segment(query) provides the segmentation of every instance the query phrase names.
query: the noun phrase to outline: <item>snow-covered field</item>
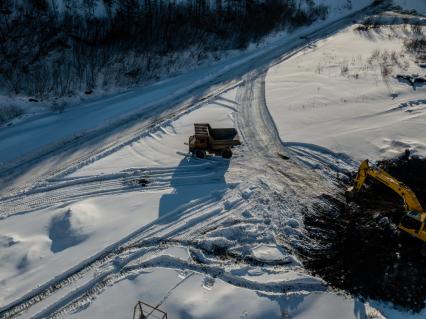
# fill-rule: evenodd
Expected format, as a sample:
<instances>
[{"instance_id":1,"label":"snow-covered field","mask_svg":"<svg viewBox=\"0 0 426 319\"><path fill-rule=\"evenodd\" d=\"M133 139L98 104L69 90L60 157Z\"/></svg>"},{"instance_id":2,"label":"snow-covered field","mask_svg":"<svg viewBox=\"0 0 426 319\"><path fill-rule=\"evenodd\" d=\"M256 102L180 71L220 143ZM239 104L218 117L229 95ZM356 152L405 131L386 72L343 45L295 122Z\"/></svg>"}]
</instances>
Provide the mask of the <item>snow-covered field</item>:
<instances>
[{"instance_id":1,"label":"snow-covered field","mask_svg":"<svg viewBox=\"0 0 426 319\"><path fill-rule=\"evenodd\" d=\"M289 148L301 153L305 149L322 147L336 153L343 153L356 160L368 158L375 160L395 156L407 149L418 155L426 156L426 125L426 111L425 86L414 87L395 78L397 74L407 75L414 74L425 75L425 70L418 66L404 49L404 40L413 36L409 27L405 25L392 25L365 32L356 30L357 26L350 27L334 36L319 42L288 60L270 69L266 81L268 106L277 125L282 139ZM384 70L390 73L386 76L382 75Z\"/></svg>"},{"instance_id":2,"label":"snow-covered field","mask_svg":"<svg viewBox=\"0 0 426 319\"><path fill-rule=\"evenodd\" d=\"M142 88L137 88L108 97L92 99L66 110L62 113L40 112L40 108L34 109L35 114L16 119L9 123L12 126L0 127L0 144L2 152L0 154L0 178L15 175L16 170L22 171L22 166L26 167L35 160L40 161L41 156L52 158L54 151L58 148L62 149L91 139L107 138L118 129L123 130L146 118L151 119L155 116L170 116L176 106L185 102L189 105L196 103L197 99L216 95L225 88L234 86L244 74L252 69L263 67L286 52L304 45L308 41L300 35L309 35L318 36L315 31L324 29L325 33L350 22L349 18L339 21L348 14L356 12L369 4L371 0L357 0L350 8L338 2L331 3L329 19L323 21L319 21L311 26L300 28L290 33L283 32L272 35L258 46L252 45L247 50L231 56L211 65L207 65L185 73ZM47 173L42 169L33 170L27 174L32 176ZM74 154L68 154L62 161L69 161ZM19 183L25 182L23 176L19 176ZM50 166L59 164L50 162Z\"/></svg>"},{"instance_id":3,"label":"snow-covered field","mask_svg":"<svg viewBox=\"0 0 426 319\"><path fill-rule=\"evenodd\" d=\"M281 50L290 54L269 69L252 61L254 67L230 73L239 79L205 90L212 76L200 74L203 90L194 90L200 96L184 101L189 107L175 107L170 114L164 109L146 119L153 125L134 127L131 136L104 145L99 151L85 156L77 144L72 154L78 159L68 165L58 164L64 157L58 156L33 168L49 172L47 176L2 197L0 204L0 318L10 318L21 315L26 318L131 318L136 300L143 300L167 312L169 318L391 318L425 318L426 310L413 314L376 300L362 300L330 288L324 281L309 274L295 254L295 248L310 245L303 228L303 214L314 209L322 194L335 194L339 192L338 172L352 170L363 157L375 159L393 155L408 147L421 156L426 154L424 119L425 86L414 89L391 76L383 78L380 65L385 51L391 57L394 51L401 66L392 65L392 72L421 73L410 57L401 55L403 38L395 37L401 27L385 28L366 34L345 25L342 30L299 51L283 46ZM111 98L108 107L101 102L82 106L85 116L77 130L78 113L67 112L55 119L43 116L0 131L5 146L4 161L58 140L106 120L134 112L142 112L160 95L171 100L177 96L172 94L194 79L192 74L181 77L182 81L172 85L158 84L158 91L148 91L146 96L135 92ZM202 161L188 156L186 142L195 122L208 122L214 127L237 127L242 141L231 161L212 157ZM62 125L65 129L57 136L48 135ZM303 42L298 33L290 40ZM268 54L265 50L257 54L265 59ZM102 121L95 117L106 110ZM89 143L85 148L96 148Z\"/></svg>"},{"instance_id":4,"label":"snow-covered field","mask_svg":"<svg viewBox=\"0 0 426 319\"><path fill-rule=\"evenodd\" d=\"M336 292L328 292L324 282L307 274L285 243L289 239L299 241L303 236L299 231L301 217L297 202L290 195L287 199L280 192L290 194L293 190L285 190L274 170L261 168L266 156L275 156L274 152L266 154L273 146L273 132L263 132L258 118L248 118L257 114L258 98L247 99L256 87L257 80L247 78L248 85L231 90L191 112L185 112L174 121L161 124L133 143L64 177L57 177L47 185L3 203L2 212L10 215L0 224L2 236L2 305L7 305L43 283L55 281L55 286L40 294L40 299L24 316L40 319L53 314L81 318L128 318L137 299L156 305L175 318L281 318L285 316L295 318L330 318L356 318L359 314L376 313L369 305ZM245 144L231 162L215 158L202 161L186 156L185 137L191 134L194 122L208 121L215 127L238 126ZM149 183L143 187L132 181L145 178ZM241 113L241 107L253 107L253 113ZM278 227L282 227L287 239L279 239ZM280 160L270 158L270 166L280 165ZM274 203L270 193L284 202ZM295 191L304 185L291 185ZM255 133L260 140L250 140ZM44 291L43 285L35 290Z\"/></svg>"}]
</instances>

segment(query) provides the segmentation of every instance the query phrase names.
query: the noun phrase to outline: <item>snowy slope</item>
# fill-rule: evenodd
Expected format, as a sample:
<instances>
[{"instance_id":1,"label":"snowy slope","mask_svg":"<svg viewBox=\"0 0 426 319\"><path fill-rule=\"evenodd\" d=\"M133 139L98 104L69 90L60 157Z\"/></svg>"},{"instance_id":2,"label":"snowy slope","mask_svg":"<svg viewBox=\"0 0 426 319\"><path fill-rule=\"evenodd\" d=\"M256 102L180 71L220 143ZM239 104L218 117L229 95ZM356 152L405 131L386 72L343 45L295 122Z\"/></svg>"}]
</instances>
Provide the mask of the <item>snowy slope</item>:
<instances>
[{"instance_id":1,"label":"snowy slope","mask_svg":"<svg viewBox=\"0 0 426 319\"><path fill-rule=\"evenodd\" d=\"M225 180L219 163L215 165L193 162L185 157L186 147L183 138L193 132L193 122L205 122L207 118L212 125L219 127L232 126L231 114L233 105L218 99L217 103L207 105L181 118L168 127L163 127L106 158L85 167L66 179L57 181L58 186L50 185L49 196L44 192L13 199L13 206L18 209L16 215L0 223L0 231L4 246L0 254L3 261L0 280L1 285L9 288L1 290L1 305L9 302L31 288L46 281L83 260L97 253L100 249L114 243L162 216L174 208L189 201L206 196L213 191L219 191L226 188ZM147 178L150 182L146 188L137 187L131 188L131 181L140 178ZM123 172L127 172L129 184L125 184L121 178ZM192 185L202 184L203 180L208 184L198 189ZM8 211L3 202L2 213ZM32 222L36 214L36 222ZM224 99L230 98L225 94Z\"/></svg>"},{"instance_id":2,"label":"snowy slope","mask_svg":"<svg viewBox=\"0 0 426 319\"><path fill-rule=\"evenodd\" d=\"M323 41L318 42L313 46L289 60L269 70L267 78L267 99L269 107L280 132L281 137L288 147L313 149L318 146L323 147L337 153L345 153L358 161L365 158L376 159L395 156L408 148L418 155L426 156L425 126L426 114L425 86L414 88L394 78L398 74L425 74L424 70L419 67L408 54L404 53L403 41L407 38L403 29L410 34L410 28L396 25L392 27L384 27L378 31L360 32L351 27ZM387 63L392 74L383 79L381 66L388 57Z\"/></svg>"},{"instance_id":3,"label":"snowy slope","mask_svg":"<svg viewBox=\"0 0 426 319\"><path fill-rule=\"evenodd\" d=\"M313 182L316 188L328 186L319 182L314 172L304 172L305 176L312 175L312 181L300 179L295 184L293 174L301 174L293 163L274 158L273 126L267 126L269 132L262 129L262 119L249 116L257 114L258 98L246 99L253 91L250 78L244 78L247 84L220 96L194 111L183 113L178 119L161 124L144 136L125 147L66 176L57 178L37 191L15 198L11 207L21 204L21 209L2 221L1 231L8 236L8 244L3 245L2 285L7 288L2 295L2 307L34 288L38 301L28 300L23 307L35 302L23 316L34 318L58 317L81 318L128 318L137 299L157 305L174 318L281 318L285 316L292 318L383 318L377 308L391 318L406 318L408 313L397 311L381 303L366 303L337 292L329 292L322 281L307 274L285 243L302 243L300 200L292 190L302 193ZM235 151L235 157L230 163L214 158L203 161L186 158L184 141L191 131L194 121L207 121L218 127L238 125L245 145ZM128 182L140 178L150 180L148 185L127 189ZM40 292L50 280L56 284L45 294ZM104 247L112 252L101 258L95 257ZM267 166L292 173L288 178ZM49 209L40 209L44 204L42 199L50 199ZM72 266L80 271L70 276ZM33 209L23 214L22 206ZM422 318L423 312L409 318ZM91 255L96 261L92 264L88 259ZM123 171L131 175L120 176Z\"/></svg>"},{"instance_id":4,"label":"snowy slope","mask_svg":"<svg viewBox=\"0 0 426 319\"><path fill-rule=\"evenodd\" d=\"M46 113L23 119L11 127L0 127L0 146L2 150L0 157L0 164L9 162L25 155L38 153L47 147L63 143L101 126L112 126L119 119L128 118L131 114L151 111L156 107L159 114L161 104L169 103L183 96L201 95L205 93L206 87L211 87L215 80L226 74L225 81L231 79L242 70L246 72L248 64L255 64L257 58L270 54L277 49L281 52L289 49L282 46L293 46L301 42L298 35L311 32L350 13L361 9L371 3L369 0L359 0L350 8L342 9L341 5L337 5L336 10L332 10L333 14L325 21L319 21L311 26L301 28L290 34L282 33L268 40L259 48L253 45L248 51L244 51L220 62L194 70L173 78L168 79L147 87L137 89L110 97L99 99L91 102L87 102L59 114ZM260 64L266 63L259 59Z\"/></svg>"},{"instance_id":5,"label":"snowy slope","mask_svg":"<svg viewBox=\"0 0 426 319\"><path fill-rule=\"evenodd\" d=\"M253 89L249 85L227 92L192 112L185 112L175 120L164 123L129 145L64 177L58 177L43 187L15 199L1 209L3 213L12 208L19 207L1 222L1 232L7 236L2 252L2 290L2 307L33 290L39 300L23 303L24 308L34 302L25 315L34 319L52 316L79 318L129 317L137 299L158 305L172 318L280 318L284 315L293 318L356 318L376 311L367 304L344 295L328 292L322 281L307 274L283 242L301 240L299 207L291 189L306 188L305 184L289 184L289 179L275 176L275 170L265 170L263 154L273 146L271 133L256 130L262 119L246 117L246 103L252 103L245 98ZM238 125L245 145L236 151L232 163L214 158L202 161L184 157L186 147L183 143L191 132L195 121L208 122L217 127ZM268 162L273 166L283 164L283 170L299 171L294 165L270 157ZM284 225L285 239L279 240L274 225ZM128 182L145 177L149 182L145 187ZM45 293L39 293L50 280L56 284ZM103 248L113 252L101 258L96 257ZM250 139L253 132L265 142ZM228 252L221 257L221 248ZM47 198L49 208L43 209ZM72 266L80 271L73 274ZM130 172L123 179L122 172ZM259 107L254 101L253 108Z\"/></svg>"},{"instance_id":6,"label":"snowy slope","mask_svg":"<svg viewBox=\"0 0 426 319\"><path fill-rule=\"evenodd\" d=\"M394 146L387 148L381 137L400 127L417 143L410 144L419 155L424 153L423 107L406 102L422 98L424 88L413 89L391 79L385 86L375 66L363 68L365 62L379 44L381 49L400 50L402 39L389 39L386 33L361 35L348 28L290 57L268 71L260 66L292 47L286 41L304 42L297 33L285 40L273 55L263 50L232 63L176 78L140 92L136 91L81 107L82 119L77 112L59 115L63 131L49 115L15 125L12 133L1 131L12 152L21 144L20 154L2 155L11 159L28 151L132 112L141 112L152 125L123 140L118 140L107 148L53 172L56 157L41 168L50 174L16 193L6 194L0 203L0 288L0 318L19 316L27 318L130 318L137 299L146 301L168 312L169 318L385 318L424 318L426 310L413 314L376 301L362 301L328 288L325 282L307 273L294 252L294 248L309 244L303 229L303 215L314 209L322 194L335 194L342 187L334 176L340 171L352 168L358 156L392 154L398 149ZM219 158L200 160L187 156L185 143L192 132L194 122L208 122L217 127L236 126L243 144L234 150L234 158L230 161ZM189 98L188 106L167 114L167 106L175 107L179 93ZM345 126L351 127L363 141L380 141L365 146L357 139L351 140ZM218 83L216 89L209 89L217 75L225 76ZM415 72L418 68L409 61L407 72ZM163 106L154 103L164 98L171 101ZM399 110L392 104L405 102L409 103ZM200 83L201 89L187 91L187 86L194 89ZM335 152L344 152L354 157L344 156ZM73 152L83 152L77 145ZM348 97L356 91L353 101Z\"/></svg>"}]
</instances>

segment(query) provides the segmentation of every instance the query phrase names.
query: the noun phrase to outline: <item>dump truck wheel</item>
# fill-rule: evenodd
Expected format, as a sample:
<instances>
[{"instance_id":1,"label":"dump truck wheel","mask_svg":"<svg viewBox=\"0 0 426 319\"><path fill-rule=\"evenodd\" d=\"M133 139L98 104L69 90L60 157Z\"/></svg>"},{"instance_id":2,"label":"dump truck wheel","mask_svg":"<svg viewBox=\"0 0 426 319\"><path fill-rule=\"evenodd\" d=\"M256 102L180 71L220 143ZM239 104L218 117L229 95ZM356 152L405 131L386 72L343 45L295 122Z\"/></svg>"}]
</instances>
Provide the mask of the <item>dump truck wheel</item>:
<instances>
[{"instance_id":1,"label":"dump truck wheel","mask_svg":"<svg viewBox=\"0 0 426 319\"><path fill-rule=\"evenodd\" d=\"M232 151L228 148L227 148L223 150L221 156L222 154L222 157L226 159L230 159L232 156Z\"/></svg>"},{"instance_id":2,"label":"dump truck wheel","mask_svg":"<svg viewBox=\"0 0 426 319\"><path fill-rule=\"evenodd\" d=\"M206 152L204 150L198 149L194 151L194 155L198 158L203 159L206 157Z\"/></svg>"}]
</instances>

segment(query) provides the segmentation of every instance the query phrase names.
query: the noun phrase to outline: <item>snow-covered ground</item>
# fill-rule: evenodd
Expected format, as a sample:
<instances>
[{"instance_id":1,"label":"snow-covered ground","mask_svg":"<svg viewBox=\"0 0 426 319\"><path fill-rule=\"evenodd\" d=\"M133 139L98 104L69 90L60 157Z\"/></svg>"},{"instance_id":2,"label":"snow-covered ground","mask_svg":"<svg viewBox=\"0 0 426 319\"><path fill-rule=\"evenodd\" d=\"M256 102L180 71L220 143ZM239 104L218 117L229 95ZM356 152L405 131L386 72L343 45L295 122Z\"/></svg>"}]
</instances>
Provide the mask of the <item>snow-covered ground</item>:
<instances>
[{"instance_id":1,"label":"snow-covered ground","mask_svg":"<svg viewBox=\"0 0 426 319\"><path fill-rule=\"evenodd\" d=\"M384 52L400 52L403 38L388 37L390 29L364 34L346 28L328 38L312 44L292 57L291 46L282 45L281 50L290 54L268 71L261 62L241 59L252 64L230 74L238 79L208 90L212 78L205 74L200 75L203 86L187 107L175 107L170 114L163 110L146 118L153 123L125 139L118 140L97 152L56 170L56 156L43 168L48 176L3 197L0 203L0 319L21 315L26 318L130 318L137 300L143 300L167 312L169 318L390 318L425 318L426 310L416 314L401 310L379 301L358 299L327 287L325 282L307 273L294 251L294 247L309 245L303 229L303 215L314 208L321 194L334 194L340 191L336 173L354 168L358 160L365 157L376 158L391 155L409 145L419 154L426 152L423 103L414 102L424 98L425 87L412 88L390 77L384 81L377 65ZM176 99L174 92L194 81L193 74L167 83L140 95L136 92L110 98L108 106L101 101L80 108L84 115L80 122L79 113L66 112L55 119L43 116L1 131L6 149L2 156L9 159L65 137L74 126L77 131L129 112L146 112L150 99ZM236 126L243 144L235 149L232 161L212 157L202 161L188 156L185 143L193 131L193 122L208 122L215 127ZM396 56L407 73L422 72L408 57ZM258 51L259 59L276 58L265 51ZM291 40L303 42L298 33ZM57 136L50 136L53 129L61 131ZM81 154L78 143L74 153ZM16 145L22 145L23 149L16 152Z\"/></svg>"},{"instance_id":2,"label":"snow-covered ground","mask_svg":"<svg viewBox=\"0 0 426 319\"><path fill-rule=\"evenodd\" d=\"M166 110L172 109L177 103L200 96L204 97L209 94L214 86L231 86L235 84L232 80L241 76L251 69L262 67L285 52L305 44L307 39L301 39L300 35L308 35L349 14L357 11L370 4L370 0L358 0L350 7L334 2L330 7L331 12L327 20L317 22L310 26L297 29L291 33L283 32L271 36L263 41L260 46L252 45L246 51L238 52L219 62L201 67L172 78L167 79L146 87L138 88L109 97L90 100L75 107L67 109L62 113L54 113L50 112L38 113L41 108L36 107L36 114L32 116L26 116L11 122L11 126L0 127L0 168L9 169L18 163L27 162L62 146L66 143L72 143L94 131L104 134L120 124L126 123L148 113L162 114ZM343 23L349 23L347 18Z\"/></svg>"},{"instance_id":3,"label":"snow-covered ground","mask_svg":"<svg viewBox=\"0 0 426 319\"><path fill-rule=\"evenodd\" d=\"M426 103L425 86L412 87L405 82L396 79L396 75L425 74L425 70L417 65L404 48L404 40L413 36L409 26L401 25L392 25L365 32L356 30L357 26L350 27L334 36L319 42L288 60L270 69L266 81L268 106L279 129L281 138L289 148L299 152L309 149L322 147L336 153L343 153L356 160L368 158L375 160L398 155L408 148L420 156L426 156L426 125ZM383 77L383 69L390 73Z\"/></svg>"},{"instance_id":4,"label":"snow-covered ground","mask_svg":"<svg viewBox=\"0 0 426 319\"><path fill-rule=\"evenodd\" d=\"M32 291L38 297L23 303L24 307L32 304L25 316L35 318L65 315L78 318L128 317L138 299L157 305L174 318L281 318L285 316L292 318L358 318L366 313L373 314L377 311L368 304L340 293L328 292L324 282L307 274L285 243L289 240L299 241L303 237L299 229L301 221L297 201L275 176L275 169L283 162L283 170L288 169L286 161L274 158L274 133L261 130L261 119L256 117L259 99L251 94L257 88L255 79L247 78L244 85L223 94L192 112L184 112L174 120L158 125L141 138L113 153L79 169L67 176L59 176L44 185L6 201L1 208L4 219L0 226L2 241L1 304L5 306ZM187 157L184 142L193 129L193 123L207 121L216 127L238 126L245 144L231 162L215 158L202 161ZM268 148L272 150L269 162L273 169L262 168ZM287 239L279 239L276 227L282 227ZM291 186L286 177L284 185L300 190L305 184ZM142 178L149 182L144 187L134 181ZM252 108L253 113L241 112L243 107ZM258 140L252 140L252 135L258 135Z\"/></svg>"},{"instance_id":5,"label":"snow-covered ground","mask_svg":"<svg viewBox=\"0 0 426 319\"><path fill-rule=\"evenodd\" d=\"M194 122L204 122L208 119L211 124L220 127L233 126L230 115L234 107L225 100L218 100L216 104L210 104L189 114L167 126L163 125L153 132L113 154L79 170L74 174L49 185L48 196L44 191L13 199L13 207L20 199L22 203L16 211L17 215L6 219L0 225L3 247L0 258L8 261L1 270L1 295L3 304L23 294L21 284L28 290L40 283L48 281L51 277L97 253L99 249L114 243L189 201L207 196L212 192L219 192L227 187L225 179L226 166L222 167L222 163L206 163L194 161L185 155L187 147L182 138L191 134ZM133 181L142 178L148 179L149 183L145 188L132 185ZM49 208L39 210L40 206ZM37 215L35 223L33 214ZM198 184L204 187L193 187ZM123 181L123 173L127 178Z\"/></svg>"}]
</instances>

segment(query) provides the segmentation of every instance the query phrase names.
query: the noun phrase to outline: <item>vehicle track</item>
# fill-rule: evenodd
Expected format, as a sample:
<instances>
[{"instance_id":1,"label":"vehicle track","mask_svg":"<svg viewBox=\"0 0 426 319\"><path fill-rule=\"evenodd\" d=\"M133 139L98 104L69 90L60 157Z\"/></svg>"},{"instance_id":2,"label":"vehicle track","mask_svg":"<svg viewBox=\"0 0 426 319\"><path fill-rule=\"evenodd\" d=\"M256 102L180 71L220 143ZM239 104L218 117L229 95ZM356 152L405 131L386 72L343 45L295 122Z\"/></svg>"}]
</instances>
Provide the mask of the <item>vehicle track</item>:
<instances>
[{"instance_id":1,"label":"vehicle track","mask_svg":"<svg viewBox=\"0 0 426 319\"><path fill-rule=\"evenodd\" d=\"M0 308L0 318L15 318L25 313L33 306L44 301L60 290L80 282L85 282L85 278L90 278L94 271L111 266L115 268L117 264L117 260L122 259L119 263L124 265L134 259L150 251L147 247L151 247L155 250L159 244L166 238L170 239L175 235L189 229L200 220L207 219L217 214L222 209L217 207L217 203L222 194L213 194L181 206L158 220L141 228L120 241L89 259L82 262L72 269L30 292L15 302ZM182 216L179 220L171 224L161 224L173 215L178 215Z\"/></svg>"},{"instance_id":2,"label":"vehicle track","mask_svg":"<svg viewBox=\"0 0 426 319\"><path fill-rule=\"evenodd\" d=\"M35 289L19 299L0 309L0 318L13 318L27 313L33 305L42 303L47 305L40 311L33 314L35 318L62 315L80 305L82 300L88 300L103 291L107 284L113 284L108 276L118 276L123 269L134 270L138 268L157 266L165 267L170 264L163 260L154 261L146 257L155 253L161 243L167 239L179 238L185 242L196 234L208 231L218 225L237 209L242 210L249 207L246 200L240 198L242 190L250 185L254 178L269 181L265 186L264 196L280 196L284 204L276 200L270 210L270 216L278 226L284 216L273 216L278 211L286 211L289 216L302 213L307 208L303 202L303 194L318 194L327 191L333 192L337 184L332 180L324 184L321 177L322 171L314 171L299 160L296 153L286 149L280 139L267 108L265 97L265 70L247 75L238 84L242 84L238 90L239 113L236 122L244 143L243 149L248 150L235 158L235 166L246 171L247 180L238 187L202 198L177 208L157 221L145 226L76 266ZM193 109L202 105L204 101L192 107L188 106L175 113L146 126L143 132L136 131L115 142L94 150L83 157L56 170L46 177L31 181L36 183L30 187L26 186L18 189L16 193L7 198L10 206L15 201L21 201L22 207L43 207L42 199L45 188L54 187L48 192L57 192L52 201L57 204L68 200L66 193L76 185L90 189L97 183L103 183L105 193L116 191L117 187L123 190L122 182L126 175L105 180L92 180L81 178L72 179L66 176L79 168L114 152L142 136L165 121L170 121ZM328 26L321 34L323 36L336 31L337 26L346 25L355 15ZM61 289L72 286L77 287L59 300L52 299L52 303L48 303L49 298ZM179 266L178 268L208 273L205 267L198 268L192 263ZM304 286L296 283L292 289L324 289L324 285ZM172 224L161 224L171 215L177 212L180 217L178 221ZM92 280L86 281L96 270L102 274ZM295 53L293 52L283 58L279 58L272 63L277 63ZM167 172L156 172L157 176L167 175ZM75 193L77 200L86 195ZM219 269L219 273L226 279L226 273ZM136 268L125 268L133 262ZM299 53L306 45L294 51ZM240 200L233 199L238 193ZM193 230L193 225L197 225L197 231ZM222 87L219 91L223 92L227 90ZM137 168L132 173L139 172ZM130 172L120 172L125 175ZM139 261L143 256L145 261ZM231 280L231 284L238 284Z\"/></svg>"},{"instance_id":3,"label":"vehicle track","mask_svg":"<svg viewBox=\"0 0 426 319\"><path fill-rule=\"evenodd\" d=\"M269 164L264 168L273 172L271 175L280 177L275 178L277 183L285 185L296 194L309 192L309 197L321 195L316 191L320 189L322 193L328 189L324 187L324 179L321 175L322 170L316 171L309 167L299 160L297 153L286 147L281 140L277 129L266 104L265 87L266 70L262 72L250 74L245 78L244 84L239 87L238 98L240 105L240 111L237 115L237 125L243 140L243 145L247 146L247 151L250 161L254 167L261 167L266 165L259 165L260 162ZM333 188L334 184L333 179L329 179L329 188ZM312 160L319 162L320 157L312 158ZM322 187L317 187L320 183ZM321 160L326 161L326 159L322 158ZM310 156L305 153L304 156Z\"/></svg>"},{"instance_id":4,"label":"vehicle track","mask_svg":"<svg viewBox=\"0 0 426 319\"><path fill-rule=\"evenodd\" d=\"M273 284L252 284L239 278L228 274L221 263L217 261L210 266L190 262L182 264L176 261L165 260L164 257L156 257L156 252L161 243L174 241L190 247L194 244L191 239L215 230L229 215L235 214L235 210L258 210L262 207L253 207L240 195L244 184L239 187L230 189L221 194L217 194L182 206L170 214L183 216L181 220L171 225L160 221L142 229L116 246L93 259L78 266L74 272L67 274L60 280L55 280L43 286L35 293L31 293L21 300L2 309L0 318L13 318L26 312L35 304L46 301L59 290L68 287L69 292L58 300L53 299L47 306L33 314L33 318L58 317L80 307L102 292L105 288L126 277L128 273L133 273L148 267L170 267L175 269L195 271L216 276L231 284L266 292L289 291L307 290L312 291L323 291L326 287L320 282L311 283L297 282L277 285ZM259 175L273 182L272 189L270 183L265 184L260 198L264 200L273 195L277 189L284 185L288 188L283 190L282 203L275 204L274 200L270 200L270 216L280 221L280 216L272 216L278 212L285 210L294 214L300 213L306 207L299 204L299 197L295 196L296 192L315 182L306 177L301 185L294 185L293 168L295 174L302 174L305 169L282 159L276 152L285 151L277 135L270 128L271 122L267 120L268 111L264 99L264 74L245 81L246 85L239 88L240 103L236 121L245 143L250 152L242 152L241 158L237 155L235 163L238 169L246 168L245 176L252 176L257 179ZM55 181L60 184L78 184L84 177L75 179L66 177ZM277 167L287 171L288 180L276 174ZM197 173L204 174L212 165L204 165ZM95 278L89 279L94 270L99 274ZM266 167L257 164L266 162L270 165ZM160 174L165 174L168 169L160 169ZM244 183L249 185L256 181L251 180ZM250 122L255 125L245 125ZM253 205L258 205L255 199Z\"/></svg>"},{"instance_id":5,"label":"vehicle track","mask_svg":"<svg viewBox=\"0 0 426 319\"><path fill-rule=\"evenodd\" d=\"M40 185L36 188L29 190L26 192L4 198L0 203L0 219L4 219L11 216L24 214L59 205L64 206L76 201L88 198L134 191L143 192L161 191L171 187L180 187L186 185L215 183L223 179L223 174L217 170L225 164L220 161L209 160L195 164L192 163L181 167L150 167L132 168L113 174L78 177L68 177L51 179L45 186Z\"/></svg>"},{"instance_id":6,"label":"vehicle track","mask_svg":"<svg viewBox=\"0 0 426 319\"><path fill-rule=\"evenodd\" d=\"M317 30L303 34L290 43L285 43L272 49L261 56L255 56L244 65L236 67L231 67L219 75L209 83L202 85L176 97L172 102L165 102L150 109L130 115L123 119L109 123L102 127L78 134L69 138L47 146L42 149L18 159L13 163L3 164L0 168L0 180L4 186L18 178L23 172L31 170L31 175L17 185L7 186L0 190L0 194L15 194L24 192L29 188L55 176L64 176L71 173L80 168L112 153L140 138L152 130L158 129L161 125L177 118L184 114L202 106L210 100L242 84L241 77L254 69L265 68L275 65L309 47L324 38L351 24L354 19L359 19L386 10L391 6L388 0L379 5L372 5L330 23ZM61 163L40 176L33 168L53 157L59 157ZM192 95L196 96L203 87L205 92L194 101ZM73 151L86 148L84 153L76 155Z\"/></svg>"}]
</instances>

